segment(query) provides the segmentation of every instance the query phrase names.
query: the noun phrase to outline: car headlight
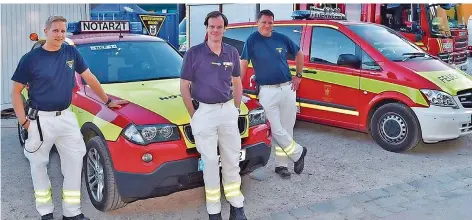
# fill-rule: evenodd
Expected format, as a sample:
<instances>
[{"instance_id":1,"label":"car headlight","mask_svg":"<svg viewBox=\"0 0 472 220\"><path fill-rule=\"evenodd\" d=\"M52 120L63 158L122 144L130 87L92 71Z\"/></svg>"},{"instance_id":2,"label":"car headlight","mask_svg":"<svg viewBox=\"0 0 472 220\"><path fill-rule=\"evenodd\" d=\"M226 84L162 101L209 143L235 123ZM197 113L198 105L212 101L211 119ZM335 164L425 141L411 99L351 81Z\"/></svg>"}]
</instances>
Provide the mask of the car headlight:
<instances>
[{"instance_id":1,"label":"car headlight","mask_svg":"<svg viewBox=\"0 0 472 220\"><path fill-rule=\"evenodd\" d=\"M457 110L458 106L452 96L444 92L436 90L423 89L419 90L426 96L431 104L432 105L443 107L451 107Z\"/></svg>"},{"instance_id":2,"label":"car headlight","mask_svg":"<svg viewBox=\"0 0 472 220\"><path fill-rule=\"evenodd\" d=\"M253 126L261 124L265 124L266 122L266 118L265 114L264 109L260 108L252 110L249 113L249 126Z\"/></svg>"},{"instance_id":3,"label":"car headlight","mask_svg":"<svg viewBox=\"0 0 472 220\"><path fill-rule=\"evenodd\" d=\"M177 126L168 124L148 125L141 125L137 126L137 125L132 124L127 127L123 133L124 137L130 141L137 144L144 145L151 143L169 141L180 140L180 134Z\"/></svg>"}]
</instances>

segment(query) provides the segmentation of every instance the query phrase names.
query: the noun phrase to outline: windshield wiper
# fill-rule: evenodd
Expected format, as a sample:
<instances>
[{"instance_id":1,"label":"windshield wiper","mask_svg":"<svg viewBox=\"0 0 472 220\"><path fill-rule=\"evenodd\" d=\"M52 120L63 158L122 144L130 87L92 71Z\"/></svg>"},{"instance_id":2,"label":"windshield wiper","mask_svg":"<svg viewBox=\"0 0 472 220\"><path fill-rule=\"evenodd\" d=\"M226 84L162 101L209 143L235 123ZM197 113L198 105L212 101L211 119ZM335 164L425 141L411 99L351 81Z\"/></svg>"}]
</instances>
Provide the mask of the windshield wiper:
<instances>
[{"instance_id":1,"label":"windshield wiper","mask_svg":"<svg viewBox=\"0 0 472 220\"><path fill-rule=\"evenodd\" d=\"M405 61L409 59L420 57L424 57L428 54L420 52L419 52L416 52L412 53L403 53L402 56L408 56L406 57L401 61Z\"/></svg>"}]
</instances>

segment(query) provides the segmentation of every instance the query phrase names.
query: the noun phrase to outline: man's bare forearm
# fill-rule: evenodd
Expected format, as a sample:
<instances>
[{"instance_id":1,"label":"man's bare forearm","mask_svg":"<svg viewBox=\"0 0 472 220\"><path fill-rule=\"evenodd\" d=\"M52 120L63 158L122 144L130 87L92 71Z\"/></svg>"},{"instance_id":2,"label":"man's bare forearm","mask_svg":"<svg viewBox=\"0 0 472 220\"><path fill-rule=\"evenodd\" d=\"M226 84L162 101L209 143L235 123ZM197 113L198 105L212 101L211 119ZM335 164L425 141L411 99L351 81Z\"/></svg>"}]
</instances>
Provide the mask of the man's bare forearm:
<instances>
[{"instance_id":1,"label":"man's bare forearm","mask_svg":"<svg viewBox=\"0 0 472 220\"><path fill-rule=\"evenodd\" d=\"M101 85L94 75L92 80L89 79L90 82L87 82L87 83L94 92L98 95L101 100L105 103L108 101L108 97L104 91Z\"/></svg>"},{"instance_id":2,"label":"man's bare forearm","mask_svg":"<svg viewBox=\"0 0 472 220\"><path fill-rule=\"evenodd\" d=\"M302 73L304 64L304 57L302 52L301 50L297 53L296 60L296 67L297 73Z\"/></svg>"},{"instance_id":3,"label":"man's bare forearm","mask_svg":"<svg viewBox=\"0 0 472 220\"><path fill-rule=\"evenodd\" d=\"M193 115L195 111L195 110L192 103L190 92L190 88L188 83L181 82L181 84L180 89L184 104L190 116L194 116Z\"/></svg>"},{"instance_id":4,"label":"man's bare forearm","mask_svg":"<svg viewBox=\"0 0 472 220\"><path fill-rule=\"evenodd\" d=\"M237 108L239 108L241 103L242 95L243 88L242 87L241 79L238 77L239 78L234 78L233 81L234 87L233 91L234 103Z\"/></svg>"},{"instance_id":5,"label":"man's bare forearm","mask_svg":"<svg viewBox=\"0 0 472 220\"><path fill-rule=\"evenodd\" d=\"M248 61L246 60L241 60L240 63L241 74L240 75L241 79L244 79L244 74L245 76L248 66Z\"/></svg>"},{"instance_id":6,"label":"man's bare forearm","mask_svg":"<svg viewBox=\"0 0 472 220\"><path fill-rule=\"evenodd\" d=\"M16 116L20 124L23 124L26 120L26 116L24 108L24 104L22 98L21 92L14 91L12 94L12 102L15 113Z\"/></svg>"}]
</instances>

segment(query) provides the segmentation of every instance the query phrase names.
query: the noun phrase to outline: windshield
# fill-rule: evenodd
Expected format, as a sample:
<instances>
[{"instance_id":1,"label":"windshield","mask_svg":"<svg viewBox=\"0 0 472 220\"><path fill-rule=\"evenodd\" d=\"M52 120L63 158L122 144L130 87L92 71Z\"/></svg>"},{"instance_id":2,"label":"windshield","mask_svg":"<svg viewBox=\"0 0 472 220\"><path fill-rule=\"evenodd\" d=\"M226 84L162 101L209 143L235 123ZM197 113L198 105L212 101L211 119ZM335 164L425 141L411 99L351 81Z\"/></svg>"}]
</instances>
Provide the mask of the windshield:
<instances>
[{"instance_id":1,"label":"windshield","mask_svg":"<svg viewBox=\"0 0 472 220\"><path fill-rule=\"evenodd\" d=\"M420 50L410 42L406 39L393 30L389 28L382 26L371 24L361 24L359 25L348 25L348 28L354 32L374 47L386 57L390 60L395 61L402 61L412 55L423 54L424 52Z\"/></svg>"},{"instance_id":2,"label":"windshield","mask_svg":"<svg viewBox=\"0 0 472 220\"><path fill-rule=\"evenodd\" d=\"M131 82L160 79L173 78L179 78L182 61L182 57L170 46L165 42L156 42L132 41L130 42L115 42L99 43L78 45L77 47L80 52L89 66L92 72L102 84L125 82Z\"/></svg>"},{"instance_id":3,"label":"windshield","mask_svg":"<svg viewBox=\"0 0 472 220\"><path fill-rule=\"evenodd\" d=\"M449 22L448 22L446 10L442 8L438 5L429 5L427 8L428 15L431 26L431 33L438 35L438 34L446 36L450 36L450 29Z\"/></svg>"},{"instance_id":4,"label":"windshield","mask_svg":"<svg viewBox=\"0 0 472 220\"><path fill-rule=\"evenodd\" d=\"M446 10L448 22L451 29L458 29L456 28L464 29L465 27L465 23L464 19L460 17L460 14L458 14L459 7L461 7L461 5L460 4L456 4L453 6L449 8L451 9Z\"/></svg>"}]
</instances>

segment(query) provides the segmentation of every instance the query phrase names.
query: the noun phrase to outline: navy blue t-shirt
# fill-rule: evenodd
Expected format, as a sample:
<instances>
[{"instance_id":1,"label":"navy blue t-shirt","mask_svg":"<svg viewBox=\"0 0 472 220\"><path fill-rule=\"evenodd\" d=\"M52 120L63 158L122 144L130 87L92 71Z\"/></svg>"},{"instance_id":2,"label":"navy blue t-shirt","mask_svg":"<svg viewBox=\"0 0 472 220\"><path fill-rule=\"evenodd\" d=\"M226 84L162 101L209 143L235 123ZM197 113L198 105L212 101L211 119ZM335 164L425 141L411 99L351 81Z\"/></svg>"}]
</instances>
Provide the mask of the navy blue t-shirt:
<instances>
[{"instance_id":1,"label":"navy blue t-shirt","mask_svg":"<svg viewBox=\"0 0 472 220\"><path fill-rule=\"evenodd\" d=\"M283 83L291 80L292 79L287 60L288 53L296 56L300 48L290 39L285 35L274 31L269 38L262 35L257 31L250 35L246 41L240 58L252 63L255 73L255 80L258 85L271 85Z\"/></svg>"},{"instance_id":2,"label":"navy blue t-shirt","mask_svg":"<svg viewBox=\"0 0 472 220\"><path fill-rule=\"evenodd\" d=\"M30 106L39 110L46 111L60 111L68 108L71 103L72 95L72 91L75 85L75 72L80 74L87 70L88 66L76 48L72 46L64 44L58 51L48 51L40 47L33 50L24 55L20 60L18 65L11 79L19 83L29 86L29 96Z\"/></svg>"}]
</instances>

